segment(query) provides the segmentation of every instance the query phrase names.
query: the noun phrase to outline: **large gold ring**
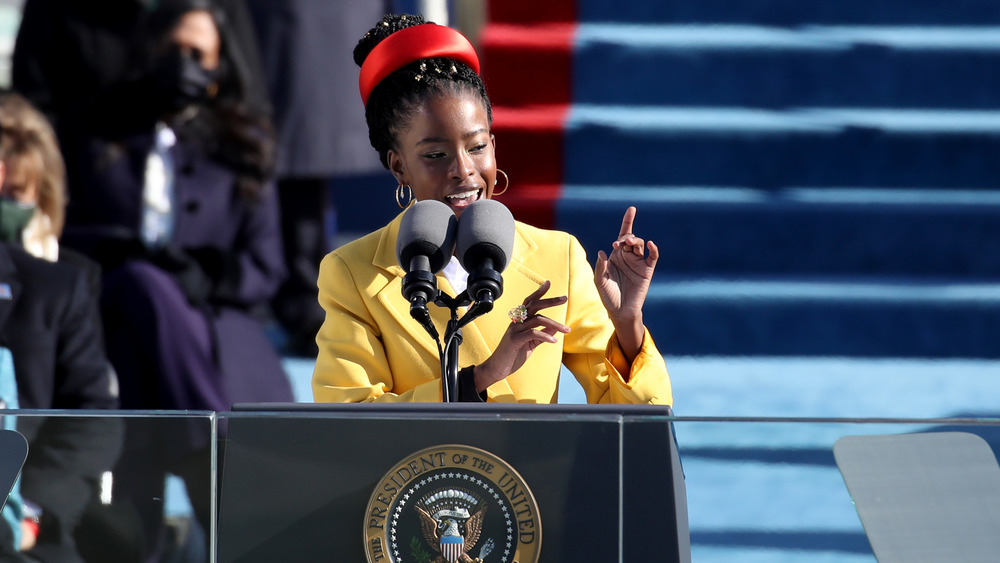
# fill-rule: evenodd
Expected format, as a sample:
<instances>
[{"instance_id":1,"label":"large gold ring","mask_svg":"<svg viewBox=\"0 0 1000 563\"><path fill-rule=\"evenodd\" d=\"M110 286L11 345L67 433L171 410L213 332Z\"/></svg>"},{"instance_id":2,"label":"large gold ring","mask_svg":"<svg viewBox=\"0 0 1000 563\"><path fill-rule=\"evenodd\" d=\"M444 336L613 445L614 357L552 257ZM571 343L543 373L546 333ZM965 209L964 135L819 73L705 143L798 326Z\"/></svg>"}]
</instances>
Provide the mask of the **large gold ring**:
<instances>
[{"instance_id":1,"label":"large gold ring","mask_svg":"<svg viewBox=\"0 0 1000 563\"><path fill-rule=\"evenodd\" d=\"M528 310L526 306L522 304L514 307L507 313L513 323L523 323L528 317Z\"/></svg>"}]
</instances>

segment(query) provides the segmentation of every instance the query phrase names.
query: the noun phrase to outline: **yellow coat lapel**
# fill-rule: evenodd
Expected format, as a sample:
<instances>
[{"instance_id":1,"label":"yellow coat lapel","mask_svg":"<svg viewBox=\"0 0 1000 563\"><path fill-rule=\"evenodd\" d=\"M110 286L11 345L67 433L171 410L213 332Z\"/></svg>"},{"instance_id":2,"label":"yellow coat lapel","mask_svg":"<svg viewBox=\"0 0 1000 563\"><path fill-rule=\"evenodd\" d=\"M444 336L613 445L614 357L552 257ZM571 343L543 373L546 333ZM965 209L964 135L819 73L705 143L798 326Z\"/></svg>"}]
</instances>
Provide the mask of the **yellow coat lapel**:
<instances>
[{"instance_id":1,"label":"yellow coat lapel","mask_svg":"<svg viewBox=\"0 0 1000 563\"><path fill-rule=\"evenodd\" d=\"M525 265L529 258L537 249L536 243L524 234L518 226L516 233L512 255L518 257L510 262L502 275L504 283L502 295L495 303L492 311L463 328L463 345L460 351L460 364L464 366L483 363L496 348L508 326L507 313L511 308L522 303L525 297L536 291L546 279ZM489 387L488 394L492 400L503 401L514 401L514 394L507 380L503 380ZM493 320L498 316L502 317L502 321Z\"/></svg>"},{"instance_id":2,"label":"yellow coat lapel","mask_svg":"<svg viewBox=\"0 0 1000 563\"><path fill-rule=\"evenodd\" d=\"M425 329L409 315L409 302L402 296L402 282L406 272L398 263L395 246L402 217L401 212L383 232L373 257L373 266L387 272L387 284L376 292L375 297L396 320L412 340L424 348L434 357L438 357L437 345ZM441 335L448 318L448 312L435 306L429 306L430 312Z\"/></svg>"},{"instance_id":3,"label":"yellow coat lapel","mask_svg":"<svg viewBox=\"0 0 1000 563\"><path fill-rule=\"evenodd\" d=\"M484 319L502 315L506 321L507 311L523 302L524 298L539 288L545 278L524 264L538 250L537 244L517 225L512 255L519 257L511 261L503 273L504 286L503 293L490 313L462 328L463 343L460 348L459 359L460 366L477 365L486 360L497 346L507 327L507 322L488 322ZM437 345L428 333L409 315L409 303L402 297L402 282L406 271L398 264L395 246L402 215L400 213L383 232L373 257L373 265L387 273L387 284L376 292L376 299L388 310L410 337L434 357L438 357ZM428 308L442 339L451 312L445 307L432 305ZM514 394L505 380L490 387L489 395L496 400L513 400ZM443 275L437 274L438 288L450 295L455 295L455 290ZM463 307L459 312L459 318L466 311Z\"/></svg>"}]
</instances>

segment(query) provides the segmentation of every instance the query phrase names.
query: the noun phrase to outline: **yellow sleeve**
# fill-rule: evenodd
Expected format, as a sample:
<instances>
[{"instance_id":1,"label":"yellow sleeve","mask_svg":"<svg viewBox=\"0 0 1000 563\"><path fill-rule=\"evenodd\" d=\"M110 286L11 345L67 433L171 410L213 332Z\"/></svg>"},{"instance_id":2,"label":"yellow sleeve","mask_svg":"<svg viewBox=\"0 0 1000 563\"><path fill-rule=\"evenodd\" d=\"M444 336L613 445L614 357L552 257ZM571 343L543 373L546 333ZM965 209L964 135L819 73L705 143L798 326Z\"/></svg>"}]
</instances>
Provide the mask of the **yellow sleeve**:
<instances>
[{"instance_id":1,"label":"yellow sleeve","mask_svg":"<svg viewBox=\"0 0 1000 563\"><path fill-rule=\"evenodd\" d=\"M605 355L605 364L611 380L606 402L636 404L644 403L672 405L672 387L663 357L656 348L648 329L646 329L640 350L630 366L615 336L609 341ZM628 373L628 378L623 377L622 373Z\"/></svg>"},{"instance_id":2,"label":"yellow sleeve","mask_svg":"<svg viewBox=\"0 0 1000 563\"><path fill-rule=\"evenodd\" d=\"M348 262L336 253L332 253L322 260L318 282L320 302L326 312L326 318L317 336L319 351L313 377L313 392L315 402L348 402L403 401L436 402L441 400L440 381L436 380L417 385L401 394L394 393L392 371L383 346L381 330L367 306L373 301L355 280Z\"/></svg>"},{"instance_id":3,"label":"yellow sleeve","mask_svg":"<svg viewBox=\"0 0 1000 563\"><path fill-rule=\"evenodd\" d=\"M574 237L569 237L567 324L572 329L565 339L563 362L581 384L590 403L647 404L672 404L672 390L665 363L647 329L639 352L630 367L614 335L614 329L601 300L594 281L594 272L581 245Z\"/></svg>"}]
</instances>

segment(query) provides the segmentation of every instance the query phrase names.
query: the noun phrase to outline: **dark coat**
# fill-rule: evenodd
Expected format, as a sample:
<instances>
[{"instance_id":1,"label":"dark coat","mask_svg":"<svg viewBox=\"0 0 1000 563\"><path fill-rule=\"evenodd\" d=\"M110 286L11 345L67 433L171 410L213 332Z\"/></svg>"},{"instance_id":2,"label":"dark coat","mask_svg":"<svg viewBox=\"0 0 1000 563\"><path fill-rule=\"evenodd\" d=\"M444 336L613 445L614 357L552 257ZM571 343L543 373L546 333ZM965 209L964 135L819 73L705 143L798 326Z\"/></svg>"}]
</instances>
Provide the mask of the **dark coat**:
<instances>
[{"instance_id":1,"label":"dark coat","mask_svg":"<svg viewBox=\"0 0 1000 563\"><path fill-rule=\"evenodd\" d=\"M283 264L276 195L272 185L268 184L257 200L240 192L233 172L205 154L196 144L180 141L171 151L176 170L174 191L175 221L170 245L179 248L214 248L227 257L237 269L227 281L232 287L227 296L227 304L247 310L267 302L286 274ZM76 158L67 161L71 194L64 237L68 245L76 247L100 262L107 273L123 258L142 258L139 243L143 188L146 160L153 143L152 133L132 136L121 142L110 142L93 139L84 140L71 152Z\"/></svg>"},{"instance_id":2,"label":"dark coat","mask_svg":"<svg viewBox=\"0 0 1000 563\"><path fill-rule=\"evenodd\" d=\"M324 178L336 175L366 174L383 169L376 154L369 144L367 126L358 89L359 68L353 61L352 51L357 42L385 12L385 3L376 1L350 2L334 0L247 0L247 6L255 24L265 78L273 107L279 143L278 174L280 178Z\"/></svg>"},{"instance_id":3,"label":"dark coat","mask_svg":"<svg viewBox=\"0 0 1000 563\"><path fill-rule=\"evenodd\" d=\"M293 397L279 358L254 313L267 304L285 276L276 195L271 184L255 199L242 194L233 172L206 155L196 143L181 141L171 151L177 173L174 186L175 223L168 251L182 257L193 257L205 274L206 288L186 288L184 275L175 276L189 297L190 306L203 312L210 325L218 370L222 377L229 403L248 401L287 401ZM149 262L173 274L178 274L156 253L148 253L139 242L138 229L142 211L142 191L146 159L152 144L152 133L130 137L117 144L91 139L69 154L79 155L79 160L67 161L72 192L64 241L101 262L105 272L106 286L123 263L136 260ZM111 324L107 309L109 297L105 291L105 325ZM117 366L121 380L142 374L126 374ZM148 407L184 408L180 405L142 405ZM115 345L109 333L108 347ZM118 351L109 349L114 360ZM207 406L190 405L186 408L203 408ZM188 291L202 291L195 297Z\"/></svg>"},{"instance_id":4,"label":"dark coat","mask_svg":"<svg viewBox=\"0 0 1000 563\"><path fill-rule=\"evenodd\" d=\"M0 243L0 280L10 292L0 287L0 344L12 351L18 384L20 407L24 409L104 409L117 407L117 400L113 391L113 380L101 343L99 328L94 322L96 316L95 303L82 270L67 264L53 263L32 257L19 248Z\"/></svg>"},{"instance_id":5,"label":"dark coat","mask_svg":"<svg viewBox=\"0 0 1000 563\"><path fill-rule=\"evenodd\" d=\"M118 406L114 376L102 348L94 301L82 271L71 265L48 262L31 256L19 248L0 243L0 319L0 344L12 351L21 409L110 409ZM29 455L22 473L21 494L43 508L41 524L42 534L31 553L38 561L80 562L71 534L87 503L95 493L100 475L113 466L121 447L122 427L117 419L22 416L17 420L17 428L30 441ZM0 559L18 560L16 555L2 552L10 545L8 528L0 526Z\"/></svg>"},{"instance_id":6,"label":"dark coat","mask_svg":"<svg viewBox=\"0 0 1000 563\"><path fill-rule=\"evenodd\" d=\"M137 51L131 48L141 40L142 26L148 12L139 0L101 0L84 4L65 0L25 0L12 59L12 85L59 126L62 117L77 115L81 118L105 119L110 107L103 102L116 86L127 79L141 62L135 59Z\"/></svg>"}]
</instances>

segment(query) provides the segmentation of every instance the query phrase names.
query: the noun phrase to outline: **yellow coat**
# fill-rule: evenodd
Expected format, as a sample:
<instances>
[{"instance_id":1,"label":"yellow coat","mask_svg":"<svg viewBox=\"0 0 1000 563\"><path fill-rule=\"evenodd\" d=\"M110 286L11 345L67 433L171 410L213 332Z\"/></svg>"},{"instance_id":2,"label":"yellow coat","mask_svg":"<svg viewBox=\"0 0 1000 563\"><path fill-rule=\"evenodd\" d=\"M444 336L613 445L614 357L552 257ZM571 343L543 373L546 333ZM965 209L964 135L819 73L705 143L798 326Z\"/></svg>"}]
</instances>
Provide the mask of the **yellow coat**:
<instances>
[{"instance_id":1,"label":"yellow coat","mask_svg":"<svg viewBox=\"0 0 1000 563\"><path fill-rule=\"evenodd\" d=\"M557 333L558 343L539 345L520 369L487 389L488 400L501 402L554 403L557 399L560 364L565 364L584 388L588 402L672 404L670 381L663 360L647 330L640 353L633 361L627 382L619 373L630 368L613 336L614 330L594 284L593 271L579 242L568 233L543 230L517 222L513 258L503 274L503 292L492 311L462 328L463 340L459 353L460 368L480 364L491 355L510 322L506 314L548 279L552 284L547 296L568 295L568 303L544 310L545 315L571 327L570 334ZM440 361L436 342L409 314L409 304L400 291L405 272L397 262L395 248L402 213L389 225L330 253L322 262L318 281L320 301L327 317L317 336L319 352L313 378L314 399L318 402L408 401L437 402L441 400ZM428 305L439 333L443 335L450 314L448 308ZM450 295L456 294L444 275L437 275L438 288Z\"/></svg>"}]
</instances>

